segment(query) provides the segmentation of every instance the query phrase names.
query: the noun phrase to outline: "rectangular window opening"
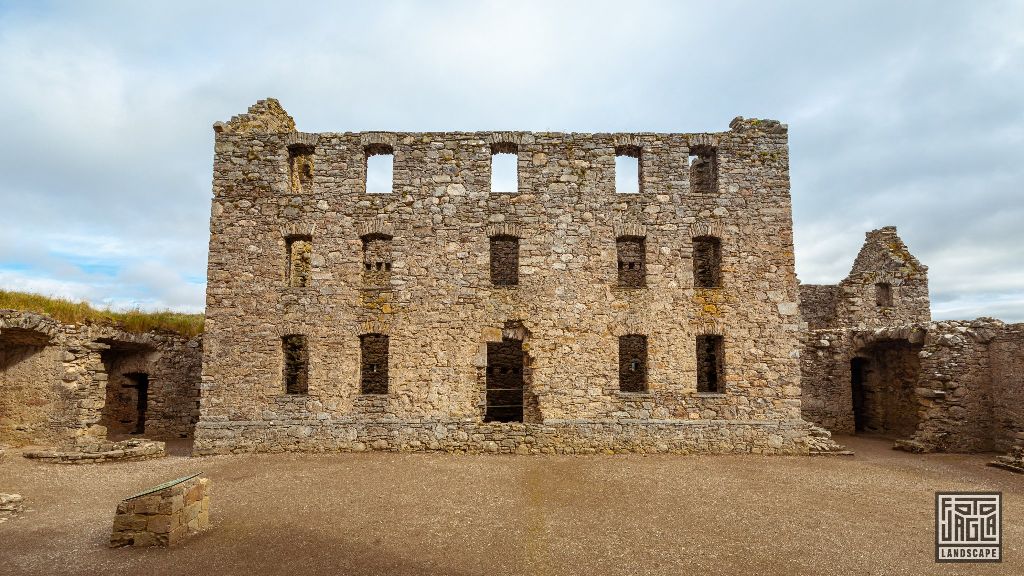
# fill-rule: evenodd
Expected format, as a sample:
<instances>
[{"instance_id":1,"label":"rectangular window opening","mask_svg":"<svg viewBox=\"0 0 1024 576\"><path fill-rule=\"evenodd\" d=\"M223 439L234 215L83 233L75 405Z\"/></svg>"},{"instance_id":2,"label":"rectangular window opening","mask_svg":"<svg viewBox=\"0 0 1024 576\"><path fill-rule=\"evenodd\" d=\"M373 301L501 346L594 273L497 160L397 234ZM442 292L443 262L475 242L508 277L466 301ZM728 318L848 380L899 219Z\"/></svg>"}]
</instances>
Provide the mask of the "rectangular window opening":
<instances>
[{"instance_id":1,"label":"rectangular window opening","mask_svg":"<svg viewBox=\"0 0 1024 576\"><path fill-rule=\"evenodd\" d=\"M646 261L645 238L634 236L625 236L617 238L617 258L618 286L636 288L645 286L646 281L645 277Z\"/></svg>"},{"instance_id":2,"label":"rectangular window opening","mask_svg":"<svg viewBox=\"0 0 1024 576\"><path fill-rule=\"evenodd\" d=\"M696 340L697 382L697 392L723 393L725 388L724 371L723 337L716 335L697 335Z\"/></svg>"},{"instance_id":3,"label":"rectangular window opening","mask_svg":"<svg viewBox=\"0 0 1024 576\"><path fill-rule=\"evenodd\" d=\"M287 335L282 337L282 344L284 360L283 377L286 394L308 394L308 378L309 358L307 340L305 335Z\"/></svg>"},{"instance_id":4,"label":"rectangular window opening","mask_svg":"<svg viewBox=\"0 0 1024 576\"><path fill-rule=\"evenodd\" d=\"M708 236L693 238L693 251L694 283L696 288L718 288L722 286L721 270L722 266L721 259L721 242L719 238Z\"/></svg>"},{"instance_id":5,"label":"rectangular window opening","mask_svg":"<svg viewBox=\"0 0 1024 576\"><path fill-rule=\"evenodd\" d=\"M360 390L362 394L388 394L388 386L389 336L380 334L365 334L360 337L360 360L361 364L360 377Z\"/></svg>"},{"instance_id":6,"label":"rectangular window opening","mask_svg":"<svg viewBox=\"0 0 1024 576\"><path fill-rule=\"evenodd\" d=\"M887 283L877 283L875 286L876 305L880 307L893 307L893 293L891 284Z\"/></svg>"},{"instance_id":7,"label":"rectangular window opening","mask_svg":"<svg viewBox=\"0 0 1024 576\"><path fill-rule=\"evenodd\" d=\"M525 381L524 377L525 357L522 340L504 339L500 342L487 342L487 366L485 374L486 398L484 421L489 422L522 422L524 415L524 395Z\"/></svg>"},{"instance_id":8,"label":"rectangular window opening","mask_svg":"<svg viewBox=\"0 0 1024 576\"><path fill-rule=\"evenodd\" d=\"M640 193L642 189L641 156L640 148L635 146L621 146L616 148L615 167L615 187L617 193L634 194Z\"/></svg>"},{"instance_id":9,"label":"rectangular window opening","mask_svg":"<svg viewBox=\"0 0 1024 576\"><path fill-rule=\"evenodd\" d=\"M314 147L303 145L293 145L288 148L289 156L289 166L291 187L293 192L301 192L304 190L309 190L312 184L313 176L313 159Z\"/></svg>"},{"instance_id":10,"label":"rectangular window opening","mask_svg":"<svg viewBox=\"0 0 1024 576\"><path fill-rule=\"evenodd\" d=\"M518 192L518 148L515 144L505 143L491 145L491 192Z\"/></svg>"},{"instance_id":11,"label":"rectangular window opening","mask_svg":"<svg viewBox=\"0 0 1024 576\"><path fill-rule=\"evenodd\" d=\"M519 255L519 238L512 236L495 236L490 239L490 271L492 284L500 286L512 286L518 284Z\"/></svg>"},{"instance_id":12,"label":"rectangular window opening","mask_svg":"<svg viewBox=\"0 0 1024 576\"><path fill-rule=\"evenodd\" d=\"M312 240L310 236L288 236L286 240L287 266L285 272L286 282L289 287L309 287L311 271Z\"/></svg>"},{"instance_id":13,"label":"rectangular window opening","mask_svg":"<svg viewBox=\"0 0 1024 576\"><path fill-rule=\"evenodd\" d=\"M373 145L366 148L366 192L373 194L384 194L393 192L393 164L394 156L393 149L386 145Z\"/></svg>"},{"instance_id":14,"label":"rectangular window opening","mask_svg":"<svg viewBox=\"0 0 1024 576\"><path fill-rule=\"evenodd\" d=\"M647 392L647 337L642 335L624 335L619 337L619 389L623 392Z\"/></svg>"},{"instance_id":15,"label":"rectangular window opening","mask_svg":"<svg viewBox=\"0 0 1024 576\"><path fill-rule=\"evenodd\" d=\"M689 149L690 188L692 192L703 194L711 194L717 191L718 168L717 151L713 146L696 146Z\"/></svg>"}]
</instances>

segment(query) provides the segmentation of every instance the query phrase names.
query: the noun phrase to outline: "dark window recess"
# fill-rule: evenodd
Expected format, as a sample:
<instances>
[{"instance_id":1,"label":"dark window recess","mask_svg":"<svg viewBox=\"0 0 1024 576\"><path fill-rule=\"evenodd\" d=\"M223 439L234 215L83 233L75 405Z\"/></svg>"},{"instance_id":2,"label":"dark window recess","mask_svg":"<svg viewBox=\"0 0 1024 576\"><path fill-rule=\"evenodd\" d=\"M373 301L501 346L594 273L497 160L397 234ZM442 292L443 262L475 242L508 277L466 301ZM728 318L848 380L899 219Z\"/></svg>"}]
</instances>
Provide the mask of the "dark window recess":
<instances>
[{"instance_id":1,"label":"dark window recess","mask_svg":"<svg viewBox=\"0 0 1024 576\"><path fill-rule=\"evenodd\" d=\"M360 358L361 362L360 379L361 394L388 394L388 374L389 336L380 334L367 334L360 337Z\"/></svg>"},{"instance_id":2,"label":"dark window recess","mask_svg":"<svg viewBox=\"0 0 1024 576\"><path fill-rule=\"evenodd\" d=\"M392 267L392 240L390 236L378 234L372 234L363 237L363 277L365 285L373 287L386 287L390 285L390 278Z\"/></svg>"},{"instance_id":3,"label":"dark window recess","mask_svg":"<svg viewBox=\"0 0 1024 576\"><path fill-rule=\"evenodd\" d=\"M519 256L519 239L512 236L495 236L490 239L490 268L491 282L495 285L518 285Z\"/></svg>"},{"instance_id":4,"label":"dark window recess","mask_svg":"<svg viewBox=\"0 0 1024 576\"><path fill-rule=\"evenodd\" d=\"M286 275L287 285L291 287L309 287L311 271L312 240L310 236L291 236L286 239L287 262Z\"/></svg>"},{"instance_id":5,"label":"dark window recess","mask_svg":"<svg viewBox=\"0 0 1024 576\"><path fill-rule=\"evenodd\" d=\"M615 181L617 193L631 193L636 194L643 192L642 163L641 148L638 146L624 145L616 147Z\"/></svg>"},{"instance_id":6,"label":"dark window recess","mask_svg":"<svg viewBox=\"0 0 1024 576\"><path fill-rule=\"evenodd\" d=\"M875 286L875 291L876 305L880 307L893 307L893 293L891 284L887 283L877 283Z\"/></svg>"},{"instance_id":7,"label":"dark window recess","mask_svg":"<svg viewBox=\"0 0 1024 576\"><path fill-rule=\"evenodd\" d=\"M299 192L310 189L312 185L313 175L313 159L314 147L305 145L293 145L288 148L289 158L289 168L291 188L295 192Z\"/></svg>"},{"instance_id":8,"label":"dark window recess","mask_svg":"<svg viewBox=\"0 0 1024 576\"><path fill-rule=\"evenodd\" d=\"M283 376L285 391L289 394L308 394L308 380L309 358L307 339L305 335L288 335L282 337L282 344L284 360Z\"/></svg>"},{"instance_id":9,"label":"dark window recess","mask_svg":"<svg viewBox=\"0 0 1024 576\"><path fill-rule=\"evenodd\" d=\"M696 339L697 381L697 392L708 392L723 393L725 387L724 368L723 337L716 335L698 335Z\"/></svg>"},{"instance_id":10,"label":"dark window recess","mask_svg":"<svg viewBox=\"0 0 1024 576\"><path fill-rule=\"evenodd\" d=\"M625 236L617 239L617 250L618 284L624 287L645 287L645 272L646 266L645 241L643 237Z\"/></svg>"},{"instance_id":11,"label":"dark window recess","mask_svg":"<svg viewBox=\"0 0 1024 576\"><path fill-rule=\"evenodd\" d=\"M690 183L691 191L703 194L709 194L717 192L718 184L718 165L717 150L710 146L695 146L690 149Z\"/></svg>"},{"instance_id":12,"label":"dark window recess","mask_svg":"<svg viewBox=\"0 0 1024 576\"><path fill-rule=\"evenodd\" d=\"M647 337L642 335L624 335L619 337L619 387L621 392L643 392L647 390Z\"/></svg>"},{"instance_id":13,"label":"dark window recess","mask_svg":"<svg viewBox=\"0 0 1024 576\"><path fill-rule=\"evenodd\" d=\"M512 422L523 422L524 386L524 363L525 357L521 340L503 339L503 342L488 342L487 347L486 394L485 421Z\"/></svg>"},{"instance_id":14,"label":"dark window recess","mask_svg":"<svg viewBox=\"0 0 1024 576\"><path fill-rule=\"evenodd\" d=\"M721 261L721 242L719 238L708 236L693 238L693 251L694 283L696 288L718 288L722 286Z\"/></svg>"}]
</instances>

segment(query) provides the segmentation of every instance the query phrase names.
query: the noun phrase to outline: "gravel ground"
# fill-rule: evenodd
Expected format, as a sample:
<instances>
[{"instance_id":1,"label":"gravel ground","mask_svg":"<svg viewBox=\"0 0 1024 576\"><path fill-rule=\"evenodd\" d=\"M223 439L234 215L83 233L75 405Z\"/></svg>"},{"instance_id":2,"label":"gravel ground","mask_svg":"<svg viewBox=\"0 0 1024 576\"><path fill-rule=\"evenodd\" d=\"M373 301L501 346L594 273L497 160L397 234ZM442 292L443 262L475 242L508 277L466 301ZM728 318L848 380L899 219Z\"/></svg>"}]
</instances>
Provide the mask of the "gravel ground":
<instances>
[{"instance_id":1,"label":"gravel ground","mask_svg":"<svg viewBox=\"0 0 1024 576\"><path fill-rule=\"evenodd\" d=\"M147 462L68 466L32 462L10 451L0 466L0 492L22 493L28 512L0 524L0 574L216 574L704 574L1024 574L1024 477L984 466L992 455L911 455L889 449L890 442L860 438L838 438L857 452L855 457L666 456L482 456L380 453L317 455L283 454L193 458L177 455ZM214 482L211 503L213 529L174 549L108 549L106 545L117 501L150 485L200 470ZM935 490L1000 490L1004 493L1003 564L938 565L933 562Z\"/></svg>"}]
</instances>

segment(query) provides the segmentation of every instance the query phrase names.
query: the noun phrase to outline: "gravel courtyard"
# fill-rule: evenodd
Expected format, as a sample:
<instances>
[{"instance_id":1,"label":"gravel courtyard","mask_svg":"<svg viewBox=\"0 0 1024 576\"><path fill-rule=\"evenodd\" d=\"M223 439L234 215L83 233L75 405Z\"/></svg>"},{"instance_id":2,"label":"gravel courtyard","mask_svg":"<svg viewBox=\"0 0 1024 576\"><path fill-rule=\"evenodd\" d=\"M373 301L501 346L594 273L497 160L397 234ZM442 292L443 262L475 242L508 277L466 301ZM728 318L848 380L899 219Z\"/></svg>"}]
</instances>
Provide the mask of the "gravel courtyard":
<instances>
[{"instance_id":1,"label":"gravel courtyard","mask_svg":"<svg viewBox=\"0 0 1024 576\"><path fill-rule=\"evenodd\" d=\"M0 492L22 493L29 510L0 524L0 574L614 574L1024 574L1024 477L984 466L990 455L912 455L891 450L887 441L858 438L838 438L858 453L855 457L662 456L522 457L369 453L321 455L288 454L194 458L175 456L150 462L79 466L34 463L10 451L0 466ZM174 549L107 549L106 544L116 502L142 488L200 470L213 481L212 529ZM938 565L933 560L935 490L1000 490L1004 493L1003 564Z\"/></svg>"}]
</instances>

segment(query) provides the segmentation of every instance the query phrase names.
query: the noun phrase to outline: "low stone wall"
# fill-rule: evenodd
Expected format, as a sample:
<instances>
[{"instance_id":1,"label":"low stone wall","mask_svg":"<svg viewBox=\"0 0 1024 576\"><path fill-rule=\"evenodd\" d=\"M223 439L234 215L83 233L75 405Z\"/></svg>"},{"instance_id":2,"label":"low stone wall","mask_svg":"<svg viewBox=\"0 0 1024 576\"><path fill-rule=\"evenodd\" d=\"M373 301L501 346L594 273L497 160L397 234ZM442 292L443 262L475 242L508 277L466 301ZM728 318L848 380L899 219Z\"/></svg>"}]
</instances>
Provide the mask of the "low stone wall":
<instances>
[{"instance_id":1,"label":"low stone wall","mask_svg":"<svg viewBox=\"0 0 1024 576\"><path fill-rule=\"evenodd\" d=\"M24 457L47 462L63 464L91 464L114 461L133 461L144 460L166 456L165 443L156 441L134 439L114 443L106 442L94 445L84 450L63 451L49 450L41 450L25 451Z\"/></svg>"},{"instance_id":2,"label":"low stone wall","mask_svg":"<svg viewBox=\"0 0 1024 576\"><path fill-rule=\"evenodd\" d=\"M1024 432L1017 433L1016 443L1006 455L997 457L995 461L989 463L990 465L1012 471L1018 473L1024 474Z\"/></svg>"},{"instance_id":3,"label":"low stone wall","mask_svg":"<svg viewBox=\"0 0 1024 576\"><path fill-rule=\"evenodd\" d=\"M0 493L0 523L5 522L9 516L13 516L19 514L24 511L23 496L16 494Z\"/></svg>"},{"instance_id":4,"label":"low stone wall","mask_svg":"<svg viewBox=\"0 0 1024 576\"><path fill-rule=\"evenodd\" d=\"M135 496L121 502L117 507L110 543L110 547L133 546L137 547L154 546L172 546L179 543L187 537L209 528L209 497L210 481L205 478L193 477L159 490Z\"/></svg>"},{"instance_id":5,"label":"low stone wall","mask_svg":"<svg viewBox=\"0 0 1024 576\"><path fill-rule=\"evenodd\" d=\"M123 411L132 414L138 411L138 386L129 377L145 375L144 432L147 437L169 439L189 436L198 417L202 355L201 338L188 339L169 332L132 333L113 325L88 323L79 325L67 325L41 314L5 309L0 311L0 440L13 446L46 445L81 448L106 439L107 433L133 433L143 428L122 422Z\"/></svg>"},{"instance_id":6,"label":"low stone wall","mask_svg":"<svg viewBox=\"0 0 1024 576\"><path fill-rule=\"evenodd\" d=\"M292 421L202 422L197 427L194 455L258 452L357 452L370 450L404 452L436 451L441 452L520 454L699 453L807 454L835 451L837 447L826 432L804 421L665 420L661 421L549 421L543 424L424 420L413 422L402 421L354 422L335 421L323 422Z\"/></svg>"}]
</instances>

